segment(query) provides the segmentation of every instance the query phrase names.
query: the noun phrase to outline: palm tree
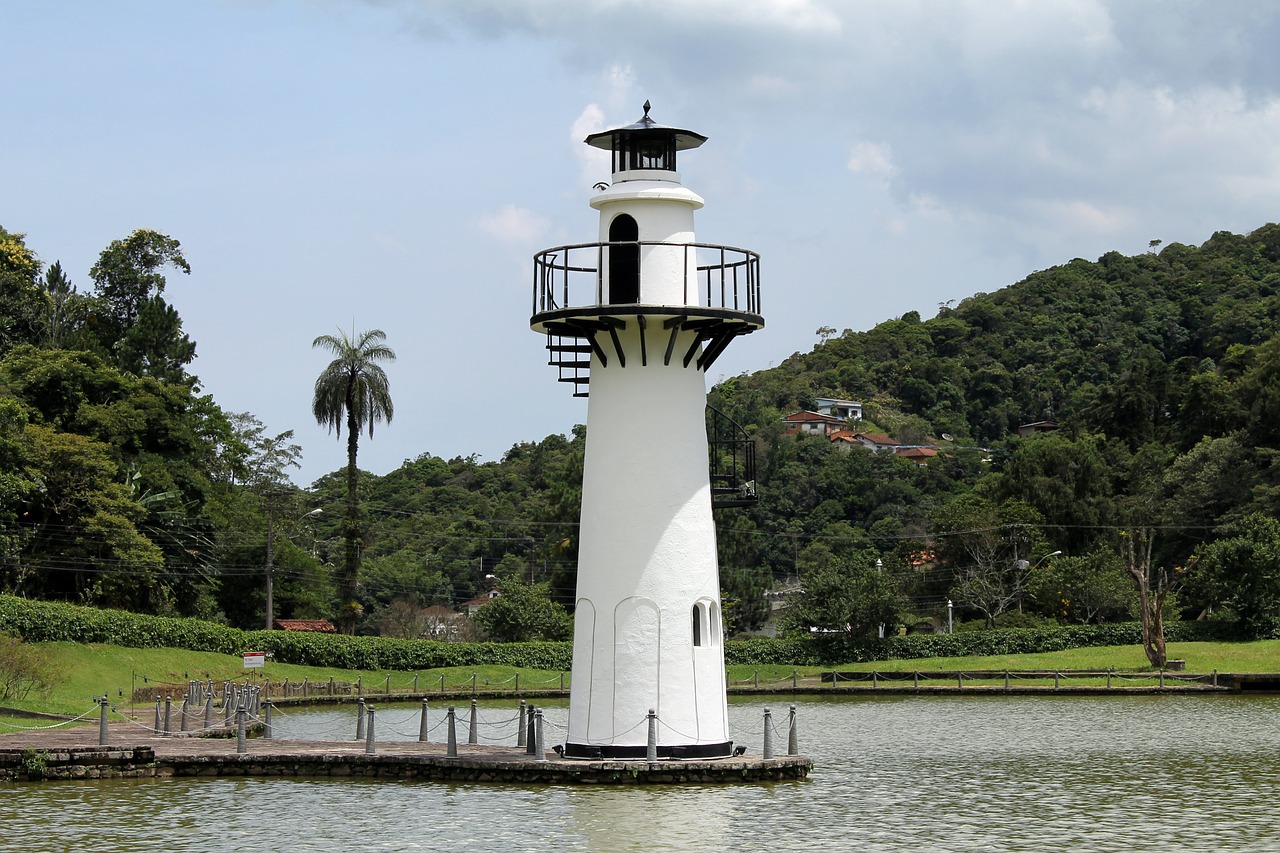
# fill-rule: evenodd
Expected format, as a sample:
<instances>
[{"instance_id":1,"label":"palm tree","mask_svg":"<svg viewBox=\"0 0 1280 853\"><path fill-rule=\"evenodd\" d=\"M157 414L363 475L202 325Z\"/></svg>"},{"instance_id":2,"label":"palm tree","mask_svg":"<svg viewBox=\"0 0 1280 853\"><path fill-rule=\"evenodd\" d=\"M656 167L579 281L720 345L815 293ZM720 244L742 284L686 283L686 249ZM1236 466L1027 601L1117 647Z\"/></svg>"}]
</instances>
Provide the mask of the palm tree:
<instances>
[{"instance_id":1,"label":"palm tree","mask_svg":"<svg viewBox=\"0 0 1280 853\"><path fill-rule=\"evenodd\" d=\"M394 413L388 378L378 362L396 360L395 352L384 343L386 333L375 329L350 337L340 330L337 336L323 335L313 340L313 346L328 350L336 356L316 380L312 410L318 423L336 431L340 438L345 419L347 434L347 512L343 527L345 546L344 568L337 582L340 599L339 629L353 634L361 609L357 599L361 532L359 515L357 454L359 433L367 425L371 439L375 423L380 420L391 421Z\"/></svg>"}]
</instances>

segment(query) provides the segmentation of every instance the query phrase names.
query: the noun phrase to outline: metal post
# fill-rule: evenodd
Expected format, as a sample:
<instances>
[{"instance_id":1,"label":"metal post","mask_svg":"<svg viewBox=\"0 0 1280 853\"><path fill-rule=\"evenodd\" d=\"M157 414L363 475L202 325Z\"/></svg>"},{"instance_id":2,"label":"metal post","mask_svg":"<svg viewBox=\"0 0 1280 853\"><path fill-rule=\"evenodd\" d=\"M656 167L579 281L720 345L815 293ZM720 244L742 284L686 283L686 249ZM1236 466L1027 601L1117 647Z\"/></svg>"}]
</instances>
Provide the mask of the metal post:
<instances>
[{"instance_id":1,"label":"metal post","mask_svg":"<svg viewBox=\"0 0 1280 853\"><path fill-rule=\"evenodd\" d=\"M458 756L457 750L456 729L456 714L454 706L449 706L447 713L447 756L453 758Z\"/></svg>"},{"instance_id":2,"label":"metal post","mask_svg":"<svg viewBox=\"0 0 1280 853\"><path fill-rule=\"evenodd\" d=\"M527 745L527 734L526 729L527 709L525 700L521 700L518 711L517 743L517 747L523 747Z\"/></svg>"},{"instance_id":3,"label":"metal post","mask_svg":"<svg viewBox=\"0 0 1280 853\"><path fill-rule=\"evenodd\" d=\"M440 691L443 696L445 689L445 675L441 673L440 680Z\"/></svg>"},{"instance_id":4,"label":"metal post","mask_svg":"<svg viewBox=\"0 0 1280 853\"><path fill-rule=\"evenodd\" d=\"M789 716L788 749L788 755L798 755L798 736L796 710L795 705L791 705Z\"/></svg>"},{"instance_id":5,"label":"metal post","mask_svg":"<svg viewBox=\"0 0 1280 853\"><path fill-rule=\"evenodd\" d=\"M162 721L161 700L157 695L155 707L155 716L154 729L156 733L162 733Z\"/></svg>"},{"instance_id":6,"label":"metal post","mask_svg":"<svg viewBox=\"0 0 1280 853\"><path fill-rule=\"evenodd\" d=\"M839 675L838 671L832 671L832 684L834 690L838 685Z\"/></svg>"},{"instance_id":7,"label":"metal post","mask_svg":"<svg viewBox=\"0 0 1280 853\"><path fill-rule=\"evenodd\" d=\"M535 720L536 706L529 706L526 721L527 728L526 743L526 754L533 755L536 753L536 741Z\"/></svg>"},{"instance_id":8,"label":"metal post","mask_svg":"<svg viewBox=\"0 0 1280 853\"><path fill-rule=\"evenodd\" d=\"M1054 675L1054 689L1057 690L1060 684L1060 676L1059 672L1055 670Z\"/></svg>"},{"instance_id":9,"label":"metal post","mask_svg":"<svg viewBox=\"0 0 1280 853\"><path fill-rule=\"evenodd\" d=\"M646 753L646 760L651 763L657 761L657 720L656 711L651 708L648 712L647 718L648 724L648 731Z\"/></svg>"},{"instance_id":10,"label":"metal post","mask_svg":"<svg viewBox=\"0 0 1280 853\"><path fill-rule=\"evenodd\" d=\"M796 670L793 669L792 680L793 691L797 689L797 684L798 678Z\"/></svg>"},{"instance_id":11,"label":"metal post","mask_svg":"<svg viewBox=\"0 0 1280 853\"><path fill-rule=\"evenodd\" d=\"M1159 687L1163 689L1165 685L1164 682L1164 669L1162 668L1159 672Z\"/></svg>"},{"instance_id":12,"label":"metal post","mask_svg":"<svg viewBox=\"0 0 1280 853\"><path fill-rule=\"evenodd\" d=\"M180 709L180 731L185 732L188 730L188 701L189 697L183 699Z\"/></svg>"},{"instance_id":13,"label":"metal post","mask_svg":"<svg viewBox=\"0 0 1280 853\"><path fill-rule=\"evenodd\" d=\"M212 726L212 722L214 695L212 688L206 695L205 700L203 726L204 730L209 730Z\"/></svg>"},{"instance_id":14,"label":"metal post","mask_svg":"<svg viewBox=\"0 0 1280 853\"><path fill-rule=\"evenodd\" d=\"M365 735L366 704L364 698L359 698L357 702L357 726L355 738L357 740L364 739Z\"/></svg>"},{"instance_id":15,"label":"metal post","mask_svg":"<svg viewBox=\"0 0 1280 853\"><path fill-rule=\"evenodd\" d=\"M224 724L231 725L236 703L234 700L235 688L228 684L224 686L223 704L225 717Z\"/></svg>"},{"instance_id":16,"label":"metal post","mask_svg":"<svg viewBox=\"0 0 1280 853\"><path fill-rule=\"evenodd\" d=\"M416 672L413 677L413 691L416 695L419 691L419 677Z\"/></svg>"},{"instance_id":17,"label":"metal post","mask_svg":"<svg viewBox=\"0 0 1280 853\"><path fill-rule=\"evenodd\" d=\"M774 754L772 736L772 722L770 709L766 707L764 711L763 759L769 760L774 758Z\"/></svg>"},{"instance_id":18,"label":"metal post","mask_svg":"<svg viewBox=\"0 0 1280 853\"><path fill-rule=\"evenodd\" d=\"M360 696L363 694L362 679L362 675L357 677L356 687L357 695Z\"/></svg>"},{"instance_id":19,"label":"metal post","mask_svg":"<svg viewBox=\"0 0 1280 853\"><path fill-rule=\"evenodd\" d=\"M872 672L872 689L878 688L878 672L874 670Z\"/></svg>"},{"instance_id":20,"label":"metal post","mask_svg":"<svg viewBox=\"0 0 1280 853\"><path fill-rule=\"evenodd\" d=\"M472 690L473 696L477 693L477 674L473 671L472 680Z\"/></svg>"},{"instance_id":21,"label":"metal post","mask_svg":"<svg viewBox=\"0 0 1280 853\"><path fill-rule=\"evenodd\" d=\"M1218 672L1215 668L1212 672L1212 681L1211 686L1215 688L1218 687Z\"/></svg>"},{"instance_id":22,"label":"metal post","mask_svg":"<svg viewBox=\"0 0 1280 853\"><path fill-rule=\"evenodd\" d=\"M759 686L759 680L758 669L753 672L753 688L758 690Z\"/></svg>"},{"instance_id":23,"label":"metal post","mask_svg":"<svg viewBox=\"0 0 1280 853\"><path fill-rule=\"evenodd\" d=\"M367 734L365 746L365 753L370 755L375 754L375 708L369 706L366 711L367 717Z\"/></svg>"},{"instance_id":24,"label":"metal post","mask_svg":"<svg viewBox=\"0 0 1280 853\"><path fill-rule=\"evenodd\" d=\"M428 700L423 697L422 702L420 723L418 740L421 742L428 742L429 736L428 713Z\"/></svg>"},{"instance_id":25,"label":"metal post","mask_svg":"<svg viewBox=\"0 0 1280 853\"><path fill-rule=\"evenodd\" d=\"M560 676L560 691L563 692L565 688L564 683L565 673L561 671Z\"/></svg>"},{"instance_id":26,"label":"metal post","mask_svg":"<svg viewBox=\"0 0 1280 853\"><path fill-rule=\"evenodd\" d=\"M269 696L265 702L264 725L264 739L274 739L273 724L273 704Z\"/></svg>"},{"instance_id":27,"label":"metal post","mask_svg":"<svg viewBox=\"0 0 1280 853\"><path fill-rule=\"evenodd\" d=\"M468 744L478 744L478 722L477 703L475 699L471 699L469 727L468 736Z\"/></svg>"},{"instance_id":28,"label":"metal post","mask_svg":"<svg viewBox=\"0 0 1280 853\"><path fill-rule=\"evenodd\" d=\"M963 689L963 672L957 672L957 687Z\"/></svg>"},{"instance_id":29,"label":"metal post","mask_svg":"<svg viewBox=\"0 0 1280 853\"><path fill-rule=\"evenodd\" d=\"M246 709L241 705L236 711L237 743L237 754L244 754L246 751Z\"/></svg>"},{"instance_id":30,"label":"metal post","mask_svg":"<svg viewBox=\"0 0 1280 853\"><path fill-rule=\"evenodd\" d=\"M545 762L546 760L542 709L535 710L536 726L536 760L540 762Z\"/></svg>"},{"instance_id":31,"label":"metal post","mask_svg":"<svg viewBox=\"0 0 1280 853\"><path fill-rule=\"evenodd\" d=\"M918 670L913 672L913 688L917 691L919 688L919 678L920 674Z\"/></svg>"},{"instance_id":32,"label":"metal post","mask_svg":"<svg viewBox=\"0 0 1280 853\"><path fill-rule=\"evenodd\" d=\"M99 746L106 746L108 743L108 712L109 698L105 695L98 699L100 707L99 734Z\"/></svg>"},{"instance_id":33,"label":"metal post","mask_svg":"<svg viewBox=\"0 0 1280 853\"><path fill-rule=\"evenodd\" d=\"M384 692L387 696L391 694L391 688L390 684L391 678L389 674L386 679L385 687Z\"/></svg>"},{"instance_id":34,"label":"metal post","mask_svg":"<svg viewBox=\"0 0 1280 853\"><path fill-rule=\"evenodd\" d=\"M1112 673L1108 670L1106 678L1106 685L1107 689L1110 689L1112 685L1111 686Z\"/></svg>"}]
</instances>

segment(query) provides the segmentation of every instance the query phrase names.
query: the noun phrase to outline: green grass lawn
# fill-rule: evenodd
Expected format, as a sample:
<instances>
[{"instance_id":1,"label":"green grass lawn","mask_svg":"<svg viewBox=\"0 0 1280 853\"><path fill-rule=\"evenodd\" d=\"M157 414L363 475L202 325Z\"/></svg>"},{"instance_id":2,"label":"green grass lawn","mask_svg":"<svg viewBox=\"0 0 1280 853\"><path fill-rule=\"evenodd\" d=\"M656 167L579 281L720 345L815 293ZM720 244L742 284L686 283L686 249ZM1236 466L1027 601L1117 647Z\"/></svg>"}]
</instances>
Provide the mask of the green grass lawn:
<instances>
[{"instance_id":1,"label":"green grass lawn","mask_svg":"<svg viewBox=\"0 0 1280 853\"><path fill-rule=\"evenodd\" d=\"M366 694L382 692L389 677L392 690L402 691L411 687L416 673L420 691L440 690L442 675L446 689L470 688L473 678L478 689L515 689L515 675L519 674L521 689L559 688L561 673L501 666L454 667L413 672L361 671L269 663L263 670L245 671L242 657L176 649L141 649L96 644L56 643L38 644L48 656L53 683L45 693L32 692L27 698L4 700L0 705L18 709L76 716L94 708L94 697L106 694L115 702L127 702L135 689L160 684L173 687L176 692L185 692L188 680L242 680L247 677L299 683L305 678L313 682L356 682L359 678ZM0 716L0 720L13 723L15 718Z\"/></svg>"},{"instance_id":2,"label":"green grass lawn","mask_svg":"<svg viewBox=\"0 0 1280 853\"><path fill-rule=\"evenodd\" d=\"M133 690L159 682L183 692L189 679L242 680L247 676L241 657L173 649L139 649L94 644L52 643L39 645L48 654L53 683L47 692L1 703L7 707L75 716L94 709L94 697L106 693L116 702L128 699ZM1109 670L1132 673L1151 671L1140 646L1084 648L1046 654L860 662L834 667L807 667L738 665L729 667L729 680L734 685L750 685L757 676L762 687L790 681L794 670L800 680L816 684L819 673L833 669L849 672L906 672L934 670ZM416 673L420 691L438 691L442 675L446 688L466 689L474 676L476 687L512 689L519 673L521 689L559 687L561 673L499 666L459 667L411 672L369 672L269 663L253 677L268 677L275 683L287 678L292 682L362 681L366 694L382 692L389 676L392 689L403 690L411 686ZM1168 657L1186 660L1188 673L1229 672L1280 672L1280 640L1245 643L1170 643ZM0 721L29 725L31 721L0 716Z\"/></svg>"}]
</instances>

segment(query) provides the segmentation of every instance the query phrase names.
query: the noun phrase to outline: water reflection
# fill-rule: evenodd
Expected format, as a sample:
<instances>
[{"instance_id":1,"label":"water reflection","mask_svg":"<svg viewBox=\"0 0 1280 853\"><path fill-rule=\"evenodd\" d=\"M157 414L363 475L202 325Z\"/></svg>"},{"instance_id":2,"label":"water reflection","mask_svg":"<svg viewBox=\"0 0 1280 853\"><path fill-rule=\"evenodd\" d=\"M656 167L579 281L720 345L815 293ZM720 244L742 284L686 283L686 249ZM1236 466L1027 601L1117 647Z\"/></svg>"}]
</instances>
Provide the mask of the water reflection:
<instances>
[{"instance_id":1,"label":"water reflection","mask_svg":"<svg viewBox=\"0 0 1280 853\"><path fill-rule=\"evenodd\" d=\"M809 782L757 786L616 788L469 785L351 780L239 779L112 781L0 786L0 851L118 851L173 846L218 852L273 847L414 851L769 850L853 849L866 851L951 850L1033 851L1280 850L1280 830L1271 816L1280 786L1280 697L882 697L797 700L802 748L817 764ZM354 738L354 713L347 709L292 712L277 721L280 736ZM419 707L386 708L377 713L378 740L417 739ZM732 736L758 752L761 739L761 704L737 700L729 708ZM514 736L515 705L481 708L481 740ZM564 705L547 703L549 733L563 731ZM781 731L786 718L786 702L772 704ZM459 738L465 740L466 705L460 705ZM443 720L443 707L431 706L432 721Z\"/></svg>"}]
</instances>

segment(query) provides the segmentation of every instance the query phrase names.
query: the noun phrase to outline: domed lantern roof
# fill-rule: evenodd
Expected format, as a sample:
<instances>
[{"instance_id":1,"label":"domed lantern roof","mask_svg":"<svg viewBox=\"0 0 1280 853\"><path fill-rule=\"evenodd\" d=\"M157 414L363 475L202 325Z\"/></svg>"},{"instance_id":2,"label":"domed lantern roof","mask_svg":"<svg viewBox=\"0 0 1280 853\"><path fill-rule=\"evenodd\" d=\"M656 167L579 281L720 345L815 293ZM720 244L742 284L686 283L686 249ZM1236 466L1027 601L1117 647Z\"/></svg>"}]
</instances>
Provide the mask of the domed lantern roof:
<instances>
[{"instance_id":1,"label":"domed lantern roof","mask_svg":"<svg viewBox=\"0 0 1280 853\"><path fill-rule=\"evenodd\" d=\"M612 170L614 174L633 171L676 171L676 152L698 147L708 138L693 131L660 125L650 117L651 102L645 100L643 117L633 124L589 135L584 141L589 145L612 152Z\"/></svg>"}]
</instances>

